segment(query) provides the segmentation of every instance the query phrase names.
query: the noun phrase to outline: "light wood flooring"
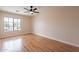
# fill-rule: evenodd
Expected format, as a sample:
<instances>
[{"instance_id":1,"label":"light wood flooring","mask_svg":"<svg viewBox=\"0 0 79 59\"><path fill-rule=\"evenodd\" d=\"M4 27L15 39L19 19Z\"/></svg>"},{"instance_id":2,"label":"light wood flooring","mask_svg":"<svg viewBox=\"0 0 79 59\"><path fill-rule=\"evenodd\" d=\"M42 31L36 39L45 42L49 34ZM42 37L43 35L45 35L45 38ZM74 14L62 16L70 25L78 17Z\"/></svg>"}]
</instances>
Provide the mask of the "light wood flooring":
<instances>
[{"instance_id":1,"label":"light wood flooring","mask_svg":"<svg viewBox=\"0 0 79 59\"><path fill-rule=\"evenodd\" d=\"M43 37L32 34L29 34L25 35L13 37L5 38L4 39L0 39L0 52L75 52L79 51L79 48L77 47L76 47L66 44L53 40Z\"/></svg>"}]
</instances>

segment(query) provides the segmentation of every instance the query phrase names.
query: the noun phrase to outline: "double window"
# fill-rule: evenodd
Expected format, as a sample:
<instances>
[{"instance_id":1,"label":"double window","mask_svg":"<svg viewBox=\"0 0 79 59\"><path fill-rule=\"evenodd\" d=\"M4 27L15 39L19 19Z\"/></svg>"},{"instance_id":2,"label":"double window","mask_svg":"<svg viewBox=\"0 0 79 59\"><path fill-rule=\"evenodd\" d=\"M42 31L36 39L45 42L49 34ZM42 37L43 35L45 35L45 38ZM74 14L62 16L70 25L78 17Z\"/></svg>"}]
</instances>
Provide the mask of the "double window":
<instances>
[{"instance_id":1,"label":"double window","mask_svg":"<svg viewBox=\"0 0 79 59\"><path fill-rule=\"evenodd\" d=\"M17 19L8 17L4 17L4 31L7 32L18 30L21 30L21 19Z\"/></svg>"}]
</instances>

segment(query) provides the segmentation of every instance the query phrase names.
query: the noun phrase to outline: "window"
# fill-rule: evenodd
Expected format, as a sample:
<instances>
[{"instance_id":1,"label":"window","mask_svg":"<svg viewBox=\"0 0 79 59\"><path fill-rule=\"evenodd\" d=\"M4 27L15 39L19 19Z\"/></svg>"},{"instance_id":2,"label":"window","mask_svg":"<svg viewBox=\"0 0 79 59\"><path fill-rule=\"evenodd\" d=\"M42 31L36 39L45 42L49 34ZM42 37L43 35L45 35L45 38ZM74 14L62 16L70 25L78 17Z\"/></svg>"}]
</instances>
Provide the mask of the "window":
<instances>
[{"instance_id":1,"label":"window","mask_svg":"<svg viewBox=\"0 0 79 59\"><path fill-rule=\"evenodd\" d=\"M21 19L17 19L6 17L4 17L4 31L6 32L18 30L21 30Z\"/></svg>"}]
</instances>

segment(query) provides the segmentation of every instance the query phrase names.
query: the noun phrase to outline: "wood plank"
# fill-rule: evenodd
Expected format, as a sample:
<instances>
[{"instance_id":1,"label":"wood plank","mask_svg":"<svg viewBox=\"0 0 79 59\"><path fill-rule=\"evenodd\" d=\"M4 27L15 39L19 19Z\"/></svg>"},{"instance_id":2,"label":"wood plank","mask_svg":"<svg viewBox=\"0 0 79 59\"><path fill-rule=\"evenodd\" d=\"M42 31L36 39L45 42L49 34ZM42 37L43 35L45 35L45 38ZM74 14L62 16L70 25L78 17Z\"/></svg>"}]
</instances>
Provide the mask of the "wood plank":
<instances>
[{"instance_id":1,"label":"wood plank","mask_svg":"<svg viewBox=\"0 0 79 59\"><path fill-rule=\"evenodd\" d=\"M79 48L77 47L72 46L64 43L53 40L47 38L32 34L27 34L29 35L24 35L13 37L6 38L2 39L0 39L0 52L75 52L79 51Z\"/></svg>"}]
</instances>

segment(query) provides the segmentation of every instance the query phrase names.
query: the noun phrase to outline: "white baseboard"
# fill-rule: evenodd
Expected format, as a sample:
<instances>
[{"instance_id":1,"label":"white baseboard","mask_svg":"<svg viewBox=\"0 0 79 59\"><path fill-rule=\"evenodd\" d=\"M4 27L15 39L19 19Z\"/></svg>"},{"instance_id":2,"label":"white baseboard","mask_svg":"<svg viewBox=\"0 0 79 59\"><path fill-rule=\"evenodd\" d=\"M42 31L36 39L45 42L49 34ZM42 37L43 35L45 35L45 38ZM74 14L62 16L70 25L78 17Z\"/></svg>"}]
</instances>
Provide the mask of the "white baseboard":
<instances>
[{"instance_id":1,"label":"white baseboard","mask_svg":"<svg viewBox=\"0 0 79 59\"><path fill-rule=\"evenodd\" d=\"M45 35L37 33L32 33L43 37L45 37L51 39L62 42L63 43L70 45L77 47L79 47L79 45L69 42L58 39L56 39L56 38Z\"/></svg>"},{"instance_id":2,"label":"white baseboard","mask_svg":"<svg viewBox=\"0 0 79 59\"><path fill-rule=\"evenodd\" d=\"M23 34L19 34L15 35L17 34L13 35L4 36L0 36L0 39L9 38L7 37L12 37L24 35L31 34L29 33L25 33Z\"/></svg>"}]
</instances>

